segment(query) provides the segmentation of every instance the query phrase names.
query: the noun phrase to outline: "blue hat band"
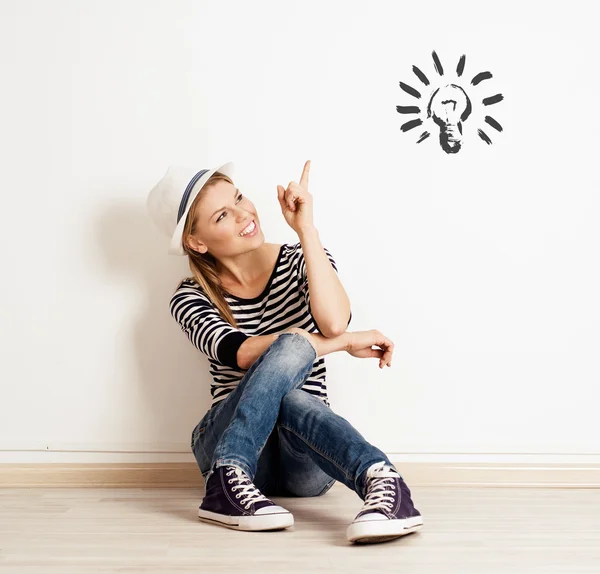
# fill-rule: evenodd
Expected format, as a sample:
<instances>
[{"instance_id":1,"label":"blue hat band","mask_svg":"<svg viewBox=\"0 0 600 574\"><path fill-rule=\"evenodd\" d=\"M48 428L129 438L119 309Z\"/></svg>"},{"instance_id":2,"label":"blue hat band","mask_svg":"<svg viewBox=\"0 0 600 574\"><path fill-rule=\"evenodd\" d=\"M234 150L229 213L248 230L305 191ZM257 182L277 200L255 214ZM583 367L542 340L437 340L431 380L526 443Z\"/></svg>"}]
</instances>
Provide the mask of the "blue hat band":
<instances>
[{"instance_id":1,"label":"blue hat band","mask_svg":"<svg viewBox=\"0 0 600 574\"><path fill-rule=\"evenodd\" d=\"M187 204L191 193L193 188L196 183L205 173L209 171L208 169L203 169L193 176L193 177L188 184L184 193L181 200L178 212L177 223L179 223L186 209Z\"/></svg>"}]
</instances>

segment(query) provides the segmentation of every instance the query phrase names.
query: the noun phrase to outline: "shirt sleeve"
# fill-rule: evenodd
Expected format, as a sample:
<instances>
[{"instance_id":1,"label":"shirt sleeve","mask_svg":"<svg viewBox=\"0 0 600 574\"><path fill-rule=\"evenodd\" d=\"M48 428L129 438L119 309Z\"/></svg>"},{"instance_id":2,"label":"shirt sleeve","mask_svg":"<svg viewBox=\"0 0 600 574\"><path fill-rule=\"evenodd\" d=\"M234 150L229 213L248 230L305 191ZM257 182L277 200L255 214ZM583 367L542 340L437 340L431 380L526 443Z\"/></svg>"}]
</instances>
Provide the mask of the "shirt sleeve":
<instances>
[{"instance_id":1,"label":"shirt sleeve","mask_svg":"<svg viewBox=\"0 0 600 574\"><path fill-rule=\"evenodd\" d=\"M297 243L297 249L299 254L298 261L298 273L300 290L305 300L311 314L312 316L312 311L310 307L310 294L308 286L308 280L306 270L306 265L304 255L301 247L301 243ZM329 260L336 273L339 273L338 270L337 264L330 251L325 246L323 248ZM350 310L349 318L347 326L349 326L352 319L352 311Z\"/></svg>"},{"instance_id":2,"label":"shirt sleeve","mask_svg":"<svg viewBox=\"0 0 600 574\"><path fill-rule=\"evenodd\" d=\"M170 299L170 312L194 346L212 360L240 371L245 371L237 364L237 353L240 346L249 336L234 327L222 318L217 308L205 294L190 286L180 286Z\"/></svg>"}]
</instances>

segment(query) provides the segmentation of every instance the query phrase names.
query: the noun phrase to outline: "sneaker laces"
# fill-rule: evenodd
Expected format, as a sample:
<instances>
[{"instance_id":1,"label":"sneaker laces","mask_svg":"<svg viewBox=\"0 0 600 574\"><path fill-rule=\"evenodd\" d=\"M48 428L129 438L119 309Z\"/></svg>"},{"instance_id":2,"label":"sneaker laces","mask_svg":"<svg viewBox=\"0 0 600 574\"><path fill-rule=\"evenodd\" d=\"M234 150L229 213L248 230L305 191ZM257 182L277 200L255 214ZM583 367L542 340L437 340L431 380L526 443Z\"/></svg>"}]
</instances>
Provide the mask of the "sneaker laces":
<instances>
[{"instance_id":1,"label":"sneaker laces","mask_svg":"<svg viewBox=\"0 0 600 574\"><path fill-rule=\"evenodd\" d=\"M372 466L367 472L367 492L361 512L368 511L392 509L394 505L395 480L401 475L383 461Z\"/></svg>"},{"instance_id":2,"label":"sneaker laces","mask_svg":"<svg viewBox=\"0 0 600 574\"><path fill-rule=\"evenodd\" d=\"M231 484L237 482L237 484L231 488L232 492L238 489L242 492L237 493L235 498L243 498L240 502L247 510L253 502L254 503L261 501L269 501L269 499L260 492L246 474L246 473L239 468L235 467L232 467L225 473L227 477L233 475L233 477L227 481Z\"/></svg>"}]
</instances>

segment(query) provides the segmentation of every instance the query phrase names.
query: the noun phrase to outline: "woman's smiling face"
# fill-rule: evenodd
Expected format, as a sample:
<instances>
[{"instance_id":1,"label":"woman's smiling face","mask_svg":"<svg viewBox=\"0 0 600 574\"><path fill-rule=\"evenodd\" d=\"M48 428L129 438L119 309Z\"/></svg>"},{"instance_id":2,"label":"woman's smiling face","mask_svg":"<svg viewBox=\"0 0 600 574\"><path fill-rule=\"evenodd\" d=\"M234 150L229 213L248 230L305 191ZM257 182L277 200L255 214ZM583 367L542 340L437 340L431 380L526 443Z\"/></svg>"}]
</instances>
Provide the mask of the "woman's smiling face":
<instances>
[{"instance_id":1,"label":"woman's smiling face","mask_svg":"<svg viewBox=\"0 0 600 574\"><path fill-rule=\"evenodd\" d=\"M195 232L190 239L196 239L206 245L212 254L230 252L232 242L237 241L243 242L254 241L262 234L255 208L252 202L244 196L236 186L224 180L217 180L215 183L201 190L201 196L196 213ZM253 220L257 229L246 238L239 235Z\"/></svg>"}]
</instances>

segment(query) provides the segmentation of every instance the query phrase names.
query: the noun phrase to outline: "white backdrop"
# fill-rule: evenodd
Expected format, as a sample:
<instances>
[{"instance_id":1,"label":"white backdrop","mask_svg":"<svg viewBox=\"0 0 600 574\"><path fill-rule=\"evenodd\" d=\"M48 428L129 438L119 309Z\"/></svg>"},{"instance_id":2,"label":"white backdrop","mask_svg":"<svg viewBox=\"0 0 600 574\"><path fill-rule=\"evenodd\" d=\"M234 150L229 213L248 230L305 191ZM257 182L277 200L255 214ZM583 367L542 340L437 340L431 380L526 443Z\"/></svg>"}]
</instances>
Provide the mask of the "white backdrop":
<instances>
[{"instance_id":1,"label":"white backdrop","mask_svg":"<svg viewBox=\"0 0 600 574\"><path fill-rule=\"evenodd\" d=\"M204 167L231 160L237 164L236 184L257 206L268 243L295 243L299 239L280 214L276 185L299 179L305 160L312 159L310 185L321 242L334 255L354 312L350 331L378 328L396 343L392 368L379 370L376 359L356 359L345 353L327 355L329 396L334 409L395 460L600 459L599 384L600 303L598 133L598 53L594 3L505 2L491 7L479 2L283 2L117 1L89 2L1 0L0 5L0 150L2 161L2 232L0 461L192 461L189 434L210 404L208 362L190 343L169 314L168 301L180 278L188 274L187 260L166 255L168 240L156 231L145 210L146 194L172 163ZM450 82L461 54L467 55L462 83L473 101L473 112L464 125L464 146L457 155L442 152L432 120L404 134L399 127L412 117L397 113L396 105L424 105L434 83L442 81L432 63L434 49ZM504 101L483 108L481 98L503 93ZM422 92L419 102L399 87L401 81ZM488 70L494 77L469 87L471 77ZM504 127L500 133L482 121L487 113ZM411 67L421 69L433 84L424 87ZM488 146L476 134L482 128L494 142ZM426 128L433 135L417 145L416 140Z\"/></svg>"}]
</instances>

